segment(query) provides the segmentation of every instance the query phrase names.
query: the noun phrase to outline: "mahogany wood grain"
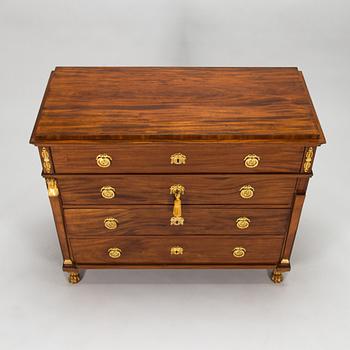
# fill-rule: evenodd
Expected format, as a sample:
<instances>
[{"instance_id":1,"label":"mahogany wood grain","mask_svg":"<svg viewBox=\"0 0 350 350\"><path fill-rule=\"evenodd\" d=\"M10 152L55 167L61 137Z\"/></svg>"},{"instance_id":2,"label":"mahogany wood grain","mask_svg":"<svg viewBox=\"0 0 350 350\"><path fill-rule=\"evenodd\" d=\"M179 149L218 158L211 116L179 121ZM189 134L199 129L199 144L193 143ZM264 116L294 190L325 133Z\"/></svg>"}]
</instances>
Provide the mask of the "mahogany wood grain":
<instances>
[{"instance_id":1,"label":"mahogany wood grain","mask_svg":"<svg viewBox=\"0 0 350 350\"><path fill-rule=\"evenodd\" d=\"M172 215L172 206L153 206L133 206L119 207L111 209L66 209L64 213L67 231L68 236L89 235L102 236L111 235L121 236L126 235L145 235L149 236L160 235L225 235L276 234L282 235L286 233L289 222L290 209L261 209L243 208L237 209L226 206L222 207L208 206L183 206L182 213L185 221L183 226L178 226L170 225L170 218ZM104 220L111 217L118 220L118 225L116 229L112 230L105 228L104 224ZM239 229L236 224L236 220L240 217L247 217L250 221L249 227L245 229Z\"/></svg>"},{"instance_id":2,"label":"mahogany wood grain","mask_svg":"<svg viewBox=\"0 0 350 350\"><path fill-rule=\"evenodd\" d=\"M312 114L313 118L312 118L319 132L320 138L321 139L323 140L323 143L326 143L326 140L322 129L318 118L316 112L316 111L306 84L305 79L302 72L300 71L299 70L299 74L301 78L303 85L305 93L307 96L309 100L310 104L310 110Z\"/></svg>"},{"instance_id":3,"label":"mahogany wood grain","mask_svg":"<svg viewBox=\"0 0 350 350\"><path fill-rule=\"evenodd\" d=\"M292 211L290 222L287 235L285 239L284 246L282 253L281 259L286 259L290 260L290 255L291 257L292 250L296 235L302 209L305 198L305 195L296 195L295 198L293 206Z\"/></svg>"},{"instance_id":4,"label":"mahogany wood grain","mask_svg":"<svg viewBox=\"0 0 350 350\"><path fill-rule=\"evenodd\" d=\"M275 236L271 237L241 237L237 236L232 238L218 237L195 237L185 236L149 237L139 236L137 237L127 236L121 237L91 238L71 238L70 240L73 251L74 259L78 264L98 263L113 264L174 264L203 263L251 264L258 263L277 263L279 258L283 241L282 237ZM246 250L246 255L241 258L234 258L231 251L236 247L244 247ZM112 259L108 254L108 248L120 248L122 252L120 258ZM181 255L171 255L169 249L174 246L181 246L185 252Z\"/></svg>"},{"instance_id":5,"label":"mahogany wood grain","mask_svg":"<svg viewBox=\"0 0 350 350\"><path fill-rule=\"evenodd\" d=\"M57 233L60 246L62 254L63 260L67 259L71 259L71 257L69 245L66 234L65 225L63 214L63 210L62 208L60 195L56 197L49 197L50 202L53 215Z\"/></svg>"},{"instance_id":6,"label":"mahogany wood grain","mask_svg":"<svg viewBox=\"0 0 350 350\"><path fill-rule=\"evenodd\" d=\"M311 178L299 178L297 182L295 193L296 191L296 195L297 194L305 195L308 185L309 179Z\"/></svg>"},{"instance_id":7,"label":"mahogany wood grain","mask_svg":"<svg viewBox=\"0 0 350 350\"><path fill-rule=\"evenodd\" d=\"M297 178L293 176L251 175L181 175L166 174L168 175L101 175L97 176L91 175L66 175L56 176L64 205L109 205L138 204L172 204L174 199L169 190L171 185L180 184L185 187L185 193L181 198L182 204L238 204L245 205L262 204L266 205L273 204L283 204L287 206L291 205ZM104 186L110 186L116 189L116 196L112 199L106 199L101 196L100 189ZM255 189L253 198L243 199L240 195L240 188L246 185L250 185Z\"/></svg>"},{"instance_id":8,"label":"mahogany wood grain","mask_svg":"<svg viewBox=\"0 0 350 350\"><path fill-rule=\"evenodd\" d=\"M30 141L35 144L54 141L99 140L103 142L107 140L251 140L293 140L316 141L319 145L325 141L301 76L296 68L219 68L131 67L106 67L84 68L62 67L54 71L48 85L47 94L39 114L39 118Z\"/></svg>"},{"instance_id":9,"label":"mahogany wood grain","mask_svg":"<svg viewBox=\"0 0 350 350\"><path fill-rule=\"evenodd\" d=\"M204 143L147 143L143 144L97 145L65 145L52 147L52 152L57 173L94 173L98 174L119 173L235 173L266 173L273 172L298 173L301 166L304 151L304 147L292 147L284 145L254 145L248 144L242 145L216 143L212 144ZM111 165L107 168L100 168L96 162L96 156L105 153L112 157ZM244 158L250 154L254 154L260 157L259 165L254 168L247 168L244 163ZM180 152L186 156L186 164L179 165L171 164L170 155Z\"/></svg>"}]
</instances>

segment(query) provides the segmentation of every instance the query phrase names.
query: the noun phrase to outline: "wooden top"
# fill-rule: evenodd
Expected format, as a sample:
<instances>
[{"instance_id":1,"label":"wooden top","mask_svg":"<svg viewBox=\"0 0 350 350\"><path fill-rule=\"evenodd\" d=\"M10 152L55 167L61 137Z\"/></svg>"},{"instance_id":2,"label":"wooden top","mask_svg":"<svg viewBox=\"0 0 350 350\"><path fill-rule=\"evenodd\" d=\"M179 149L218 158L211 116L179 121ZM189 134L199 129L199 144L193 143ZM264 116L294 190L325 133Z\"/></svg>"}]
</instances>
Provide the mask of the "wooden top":
<instances>
[{"instance_id":1,"label":"wooden top","mask_svg":"<svg viewBox=\"0 0 350 350\"><path fill-rule=\"evenodd\" d=\"M267 140L319 144L324 143L325 139L311 101L301 72L294 68L186 68L164 67L100 67L92 68L58 67L52 72L33 132L30 142L36 144L63 142L95 142L119 140L148 141L154 140L219 141L262 141Z\"/></svg>"}]
</instances>

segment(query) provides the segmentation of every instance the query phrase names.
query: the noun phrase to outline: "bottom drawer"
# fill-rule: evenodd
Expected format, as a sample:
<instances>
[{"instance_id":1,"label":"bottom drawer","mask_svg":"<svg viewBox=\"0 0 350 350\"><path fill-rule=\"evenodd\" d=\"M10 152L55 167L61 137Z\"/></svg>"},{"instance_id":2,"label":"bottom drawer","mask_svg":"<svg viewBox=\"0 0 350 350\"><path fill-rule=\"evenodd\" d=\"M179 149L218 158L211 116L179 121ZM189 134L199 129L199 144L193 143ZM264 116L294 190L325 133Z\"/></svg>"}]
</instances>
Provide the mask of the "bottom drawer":
<instances>
[{"instance_id":1,"label":"bottom drawer","mask_svg":"<svg viewBox=\"0 0 350 350\"><path fill-rule=\"evenodd\" d=\"M220 237L187 236L167 237L162 236L158 237L140 237L133 237L79 238L72 238L70 241L74 259L77 264L168 264L209 264L213 263L222 264L257 264L270 263L274 264L278 262L283 242L283 238L278 236L274 237L257 237L253 236L247 237L243 237L237 236L232 238Z\"/></svg>"}]
</instances>

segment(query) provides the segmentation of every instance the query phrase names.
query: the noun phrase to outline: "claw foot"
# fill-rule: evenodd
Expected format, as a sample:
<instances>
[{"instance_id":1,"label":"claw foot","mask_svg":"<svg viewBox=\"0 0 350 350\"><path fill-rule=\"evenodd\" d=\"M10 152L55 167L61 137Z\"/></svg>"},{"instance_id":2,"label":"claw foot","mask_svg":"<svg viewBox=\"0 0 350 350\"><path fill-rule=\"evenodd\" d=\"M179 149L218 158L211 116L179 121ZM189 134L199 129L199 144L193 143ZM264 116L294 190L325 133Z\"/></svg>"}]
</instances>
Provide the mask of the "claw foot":
<instances>
[{"instance_id":1,"label":"claw foot","mask_svg":"<svg viewBox=\"0 0 350 350\"><path fill-rule=\"evenodd\" d=\"M283 280L283 276L282 272L279 271L275 269L275 271L274 269L272 273L271 280L276 284L280 284Z\"/></svg>"},{"instance_id":2,"label":"claw foot","mask_svg":"<svg viewBox=\"0 0 350 350\"><path fill-rule=\"evenodd\" d=\"M70 272L69 275L68 279L69 283L73 284L77 284L80 280L80 276L79 273L75 272Z\"/></svg>"}]
</instances>

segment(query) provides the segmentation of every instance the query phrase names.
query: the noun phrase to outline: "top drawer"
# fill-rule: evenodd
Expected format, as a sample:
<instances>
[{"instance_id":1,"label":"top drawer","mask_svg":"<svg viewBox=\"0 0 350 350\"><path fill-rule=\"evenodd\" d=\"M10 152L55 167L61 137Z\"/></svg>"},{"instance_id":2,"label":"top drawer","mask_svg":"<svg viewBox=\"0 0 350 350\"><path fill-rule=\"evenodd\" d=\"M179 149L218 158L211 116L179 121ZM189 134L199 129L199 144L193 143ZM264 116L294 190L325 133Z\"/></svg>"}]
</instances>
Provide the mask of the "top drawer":
<instances>
[{"instance_id":1,"label":"top drawer","mask_svg":"<svg viewBox=\"0 0 350 350\"><path fill-rule=\"evenodd\" d=\"M212 143L124 143L117 145L75 145L53 146L51 150L56 173L99 173L103 174L114 173L269 173L273 172L290 173L299 173L303 155L303 147L282 146L277 144L272 145L250 144Z\"/></svg>"}]
</instances>

